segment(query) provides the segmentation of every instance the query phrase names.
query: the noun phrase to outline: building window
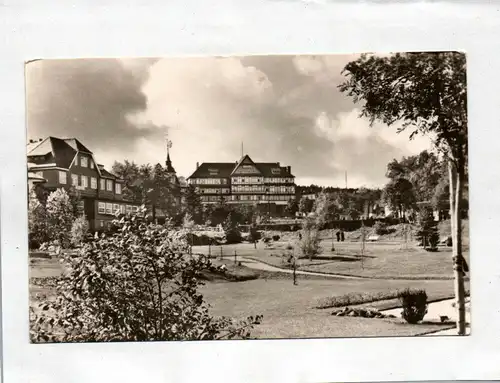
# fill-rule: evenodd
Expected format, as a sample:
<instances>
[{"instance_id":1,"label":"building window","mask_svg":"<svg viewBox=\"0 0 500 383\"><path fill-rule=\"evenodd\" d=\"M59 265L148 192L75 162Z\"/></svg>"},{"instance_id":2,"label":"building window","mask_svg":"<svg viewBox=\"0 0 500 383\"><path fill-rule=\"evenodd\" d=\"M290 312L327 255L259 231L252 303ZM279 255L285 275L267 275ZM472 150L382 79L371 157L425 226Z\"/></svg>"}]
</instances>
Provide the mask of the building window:
<instances>
[{"instance_id":1,"label":"building window","mask_svg":"<svg viewBox=\"0 0 500 383\"><path fill-rule=\"evenodd\" d=\"M81 166L84 167L88 167L88 158L86 156L82 156L81 159Z\"/></svg>"},{"instance_id":2,"label":"building window","mask_svg":"<svg viewBox=\"0 0 500 383\"><path fill-rule=\"evenodd\" d=\"M101 190L105 190L106 182L106 180L104 179L100 179L100 188Z\"/></svg>"},{"instance_id":3,"label":"building window","mask_svg":"<svg viewBox=\"0 0 500 383\"><path fill-rule=\"evenodd\" d=\"M95 165L94 167L94 163L91 159L89 162L90 162L90 168L93 169L94 169Z\"/></svg>"},{"instance_id":4,"label":"building window","mask_svg":"<svg viewBox=\"0 0 500 383\"><path fill-rule=\"evenodd\" d=\"M97 189L97 179L95 177L91 177L91 188L93 189Z\"/></svg>"},{"instance_id":5,"label":"building window","mask_svg":"<svg viewBox=\"0 0 500 383\"><path fill-rule=\"evenodd\" d=\"M82 183L82 187L87 188L88 188L88 178L87 176L83 176L82 174L81 179Z\"/></svg>"},{"instance_id":6,"label":"building window","mask_svg":"<svg viewBox=\"0 0 500 383\"><path fill-rule=\"evenodd\" d=\"M120 211L120 205L118 204L114 204L113 208L113 212L115 215L117 211Z\"/></svg>"},{"instance_id":7,"label":"building window","mask_svg":"<svg viewBox=\"0 0 500 383\"><path fill-rule=\"evenodd\" d=\"M105 221L101 220L99 222L101 228L105 227L104 226L104 222Z\"/></svg>"},{"instance_id":8,"label":"building window","mask_svg":"<svg viewBox=\"0 0 500 383\"><path fill-rule=\"evenodd\" d=\"M116 194L121 194L121 184L117 183L115 183L115 190Z\"/></svg>"},{"instance_id":9,"label":"building window","mask_svg":"<svg viewBox=\"0 0 500 383\"><path fill-rule=\"evenodd\" d=\"M59 171L59 183L62 184L66 184L67 182L67 176L66 172L63 171Z\"/></svg>"},{"instance_id":10,"label":"building window","mask_svg":"<svg viewBox=\"0 0 500 383\"><path fill-rule=\"evenodd\" d=\"M113 189L113 181L111 180L106 180L106 187L107 185L106 189L107 191L111 191L112 193Z\"/></svg>"},{"instance_id":11,"label":"building window","mask_svg":"<svg viewBox=\"0 0 500 383\"><path fill-rule=\"evenodd\" d=\"M125 205L120 205L120 212L121 214L125 214L126 210L125 209Z\"/></svg>"},{"instance_id":12,"label":"building window","mask_svg":"<svg viewBox=\"0 0 500 383\"><path fill-rule=\"evenodd\" d=\"M111 203L106 203L106 214L113 214L113 204Z\"/></svg>"},{"instance_id":13,"label":"building window","mask_svg":"<svg viewBox=\"0 0 500 383\"><path fill-rule=\"evenodd\" d=\"M132 206L131 205L127 205L126 208L127 213L131 213L132 211Z\"/></svg>"},{"instance_id":14,"label":"building window","mask_svg":"<svg viewBox=\"0 0 500 383\"><path fill-rule=\"evenodd\" d=\"M77 186L79 186L79 179L78 175L74 174L72 174L71 177L72 181L72 185L76 187Z\"/></svg>"},{"instance_id":15,"label":"building window","mask_svg":"<svg viewBox=\"0 0 500 383\"><path fill-rule=\"evenodd\" d=\"M105 213L106 204L103 202L99 202L98 205L98 213L101 214L105 214L106 212Z\"/></svg>"}]
</instances>

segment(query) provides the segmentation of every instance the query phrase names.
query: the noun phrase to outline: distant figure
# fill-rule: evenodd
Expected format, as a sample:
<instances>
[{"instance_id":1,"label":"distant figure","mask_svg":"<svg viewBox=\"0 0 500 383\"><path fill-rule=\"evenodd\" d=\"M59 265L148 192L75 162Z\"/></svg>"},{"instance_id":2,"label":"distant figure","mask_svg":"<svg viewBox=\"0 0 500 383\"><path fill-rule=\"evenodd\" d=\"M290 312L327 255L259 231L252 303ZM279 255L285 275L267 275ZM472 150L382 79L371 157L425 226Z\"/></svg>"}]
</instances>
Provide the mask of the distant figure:
<instances>
[{"instance_id":1,"label":"distant figure","mask_svg":"<svg viewBox=\"0 0 500 383\"><path fill-rule=\"evenodd\" d=\"M341 241L344 242L345 238L344 233L345 232L341 231Z\"/></svg>"},{"instance_id":2,"label":"distant figure","mask_svg":"<svg viewBox=\"0 0 500 383\"><path fill-rule=\"evenodd\" d=\"M340 231L338 231L336 232L337 242L340 242L341 236L341 235Z\"/></svg>"},{"instance_id":3,"label":"distant figure","mask_svg":"<svg viewBox=\"0 0 500 383\"><path fill-rule=\"evenodd\" d=\"M469 272L469 268L467 263L464 257L462 255L462 268L464 276Z\"/></svg>"},{"instance_id":4,"label":"distant figure","mask_svg":"<svg viewBox=\"0 0 500 383\"><path fill-rule=\"evenodd\" d=\"M302 235L299 231L298 237L299 235L299 240L302 240Z\"/></svg>"}]
</instances>

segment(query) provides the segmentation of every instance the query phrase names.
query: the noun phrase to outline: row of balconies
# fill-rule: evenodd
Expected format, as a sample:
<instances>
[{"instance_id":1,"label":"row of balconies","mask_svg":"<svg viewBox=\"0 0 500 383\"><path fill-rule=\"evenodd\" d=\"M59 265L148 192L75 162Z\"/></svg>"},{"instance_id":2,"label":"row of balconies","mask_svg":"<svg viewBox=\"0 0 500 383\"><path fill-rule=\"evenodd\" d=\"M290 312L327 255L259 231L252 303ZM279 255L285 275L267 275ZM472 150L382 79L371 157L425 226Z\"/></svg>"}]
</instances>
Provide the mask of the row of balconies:
<instances>
[{"instance_id":1,"label":"row of balconies","mask_svg":"<svg viewBox=\"0 0 500 383\"><path fill-rule=\"evenodd\" d=\"M271 195L275 194L276 195L291 194L295 195L295 188L285 189L277 189L279 190L273 189L269 190L263 189L256 189L252 188L239 190L239 189L227 189L202 188L198 188L197 192L202 195L207 194L205 195L215 194L219 195L221 194L225 195L232 194L250 194L267 195L271 194Z\"/></svg>"}]
</instances>

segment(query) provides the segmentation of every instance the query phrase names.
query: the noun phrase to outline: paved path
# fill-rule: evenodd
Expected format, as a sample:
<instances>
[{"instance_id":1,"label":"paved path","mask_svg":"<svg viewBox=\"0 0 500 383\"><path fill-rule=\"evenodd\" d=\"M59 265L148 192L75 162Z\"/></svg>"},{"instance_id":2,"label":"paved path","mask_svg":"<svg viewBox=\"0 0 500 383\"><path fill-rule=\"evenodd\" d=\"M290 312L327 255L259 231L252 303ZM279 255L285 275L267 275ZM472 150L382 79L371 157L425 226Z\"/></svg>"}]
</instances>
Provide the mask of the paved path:
<instances>
[{"instance_id":1,"label":"paved path","mask_svg":"<svg viewBox=\"0 0 500 383\"><path fill-rule=\"evenodd\" d=\"M453 307L454 299L450 299L441 301L428 304L428 311L424 319L426 321L430 321L440 323L440 316L447 316L450 321L456 321L457 317L457 313L455 308ZM426 335L431 336L454 335L458 334L456 328L431 333ZM466 324L467 322L466 335L470 334L470 301L466 300ZM386 310L382 312L385 314L392 314L400 318L401 308L397 308L396 309Z\"/></svg>"},{"instance_id":2,"label":"paved path","mask_svg":"<svg viewBox=\"0 0 500 383\"><path fill-rule=\"evenodd\" d=\"M237 262L241 262L245 266L249 268L265 271L274 272L279 272L283 273L292 274L294 270L282 268L277 267L245 257L237 256ZM364 279L360 277L340 275L336 274L312 272L300 270L296 270L296 275L307 275L314 276L329 277L337 279ZM223 257L227 259L231 257Z\"/></svg>"}]
</instances>

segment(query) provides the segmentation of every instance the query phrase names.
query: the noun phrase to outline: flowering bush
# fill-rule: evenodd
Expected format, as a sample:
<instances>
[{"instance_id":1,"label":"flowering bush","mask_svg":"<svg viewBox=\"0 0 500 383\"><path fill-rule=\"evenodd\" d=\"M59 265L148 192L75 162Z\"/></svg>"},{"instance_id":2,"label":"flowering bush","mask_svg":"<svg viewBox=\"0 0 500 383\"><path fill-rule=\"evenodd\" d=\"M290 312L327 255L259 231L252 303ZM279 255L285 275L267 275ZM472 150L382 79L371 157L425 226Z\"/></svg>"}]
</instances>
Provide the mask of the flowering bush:
<instances>
[{"instance_id":1,"label":"flowering bush","mask_svg":"<svg viewBox=\"0 0 500 383\"><path fill-rule=\"evenodd\" d=\"M76 218L72 225L71 232L71 241L72 245L76 246L80 246L83 242L84 238L88 235L89 229L89 225L87 219L83 215L77 218Z\"/></svg>"},{"instance_id":2,"label":"flowering bush","mask_svg":"<svg viewBox=\"0 0 500 383\"><path fill-rule=\"evenodd\" d=\"M32 311L31 338L33 342L126 341L166 340L197 340L243 338L250 338L250 330L261 321L262 316L250 317L240 323L230 318L215 318L209 314L208 307L198 289L202 283L199 277L202 271L213 267L205 256L189 256L185 231L176 231L170 226L160 226L147 223L138 215L114 220L117 230L110 234L86 238L82 247L76 255L60 254L66 271L58 283L56 299L43 301L38 312Z\"/></svg>"}]
</instances>

